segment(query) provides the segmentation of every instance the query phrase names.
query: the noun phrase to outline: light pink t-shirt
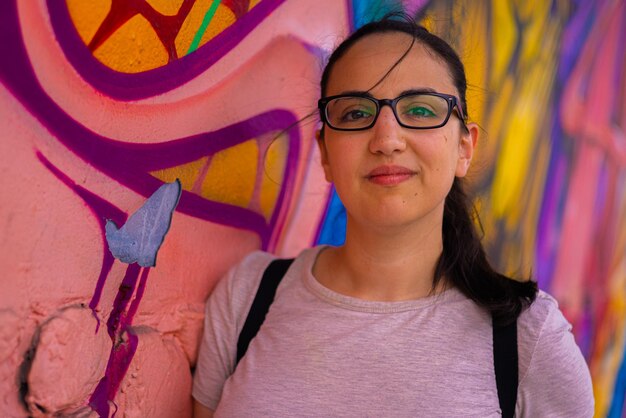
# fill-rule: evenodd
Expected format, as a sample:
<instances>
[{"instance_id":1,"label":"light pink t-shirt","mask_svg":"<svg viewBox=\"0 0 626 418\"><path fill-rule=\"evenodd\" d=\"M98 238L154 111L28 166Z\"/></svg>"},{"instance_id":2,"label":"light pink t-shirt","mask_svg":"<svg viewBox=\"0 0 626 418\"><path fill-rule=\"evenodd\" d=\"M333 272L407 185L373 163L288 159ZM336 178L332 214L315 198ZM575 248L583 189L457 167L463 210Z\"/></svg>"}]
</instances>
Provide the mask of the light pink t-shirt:
<instances>
[{"instance_id":1,"label":"light pink t-shirt","mask_svg":"<svg viewBox=\"0 0 626 418\"><path fill-rule=\"evenodd\" d=\"M256 251L231 270L216 287L207 304L205 328L194 378L193 397L216 413L216 417L422 417L500 417L493 362L491 316L455 289L414 301L392 302L365 301L339 294L321 285L312 275L312 267L321 246L303 251L282 280L264 323L235 370L237 340L265 268L274 256ZM592 417L594 405L589 371L571 332L571 327L558 309L556 300L541 291L537 299L518 319L519 384L516 417Z\"/></svg>"}]
</instances>

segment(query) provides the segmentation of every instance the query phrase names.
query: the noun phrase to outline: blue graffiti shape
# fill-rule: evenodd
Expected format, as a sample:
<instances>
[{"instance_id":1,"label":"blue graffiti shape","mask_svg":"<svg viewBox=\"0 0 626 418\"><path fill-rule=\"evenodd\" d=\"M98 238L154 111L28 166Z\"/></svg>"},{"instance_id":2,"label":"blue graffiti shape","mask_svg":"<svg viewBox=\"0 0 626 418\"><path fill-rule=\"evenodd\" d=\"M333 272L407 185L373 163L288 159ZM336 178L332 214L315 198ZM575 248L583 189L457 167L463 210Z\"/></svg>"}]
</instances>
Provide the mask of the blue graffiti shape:
<instances>
[{"instance_id":1,"label":"blue graffiti shape","mask_svg":"<svg viewBox=\"0 0 626 418\"><path fill-rule=\"evenodd\" d=\"M164 240L165 236L169 229L173 212L178 203L182 190L180 182L177 178L174 182L162 185L128 220L119 230L114 221L107 220L105 228L109 249L114 257L125 263L131 264L136 262L143 267L150 267L155 266L157 253Z\"/></svg>"}]
</instances>

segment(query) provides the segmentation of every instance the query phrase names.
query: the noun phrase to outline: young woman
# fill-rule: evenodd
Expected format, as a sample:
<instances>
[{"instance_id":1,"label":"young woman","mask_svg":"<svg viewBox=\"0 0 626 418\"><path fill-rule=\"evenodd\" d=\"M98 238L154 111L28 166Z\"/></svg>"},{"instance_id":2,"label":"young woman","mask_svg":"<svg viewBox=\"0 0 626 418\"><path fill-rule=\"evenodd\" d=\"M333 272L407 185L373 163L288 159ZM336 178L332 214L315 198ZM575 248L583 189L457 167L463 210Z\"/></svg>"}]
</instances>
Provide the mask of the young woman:
<instances>
[{"instance_id":1,"label":"young woman","mask_svg":"<svg viewBox=\"0 0 626 418\"><path fill-rule=\"evenodd\" d=\"M593 400L589 370L554 299L537 289L534 281L518 282L492 270L476 233L462 181L470 165L480 129L467 121L466 82L462 61L448 44L412 22L390 18L363 26L340 45L332 55L322 76L320 108L323 127L317 136L326 178L334 185L347 211L346 242L340 247L322 246L306 250L296 259L280 283L265 321L240 362L236 364L237 340L266 267L274 257L261 251L250 255L218 284L207 304L206 321L194 383L195 416L209 416L361 416L498 417L501 413L494 369L493 328L516 323L518 363L516 417L592 417Z\"/></svg>"}]
</instances>

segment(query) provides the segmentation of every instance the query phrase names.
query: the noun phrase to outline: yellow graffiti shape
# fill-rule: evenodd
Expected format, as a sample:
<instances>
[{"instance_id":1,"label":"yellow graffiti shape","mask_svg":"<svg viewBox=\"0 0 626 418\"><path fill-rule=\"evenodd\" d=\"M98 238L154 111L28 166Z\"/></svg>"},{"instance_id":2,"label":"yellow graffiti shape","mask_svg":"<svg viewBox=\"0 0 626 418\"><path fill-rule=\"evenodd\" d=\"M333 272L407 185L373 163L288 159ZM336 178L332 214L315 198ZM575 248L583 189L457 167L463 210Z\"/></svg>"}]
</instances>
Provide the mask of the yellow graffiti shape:
<instances>
[{"instance_id":1,"label":"yellow graffiti shape","mask_svg":"<svg viewBox=\"0 0 626 418\"><path fill-rule=\"evenodd\" d=\"M175 40L176 48L179 58L187 54L194 39L199 31L203 31L202 37L198 46L201 46L220 33L235 22L236 18L232 11L220 3L205 30L202 25L206 15L215 0L200 0L194 4L184 22Z\"/></svg>"},{"instance_id":2,"label":"yellow graffiti shape","mask_svg":"<svg viewBox=\"0 0 626 418\"><path fill-rule=\"evenodd\" d=\"M264 163L264 170L261 183L260 199L260 209L267 220L271 217L282 185L284 172L286 164L286 158L288 146L286 141L287 137L283 135L272 142L266 152L266 157Z\"/></svg>"},{"instance_id":3,"label":"yellow graffiti shape","mask_svg":"<svg viewBox=\"0 0 626 418\"><path fill-rule=\"evenodd\" d=\"M212 158L204 181L201 187L201 194L205 198L246 208L250 207L255 186L259 153L257 142L253 139L216 153Z\"/></svg>"},{"instance_id":4,"label":"yellow graffiti shape","mask_svg":"<svg viewBox=\"0 0 626 418\"><path fill-rule=\"evenodd\" d=\"M533 59L540 55L540 51L544 46L545 40L550 38L552 34L546 33L547 26L551 2L543 1L527 3L534 3L532 7L521 7L519 14L524 26L520 56L521 60L527 62Z\"/></svg>"},{"instance_id":5,"label":"yellow graffiti shape","mask_svg":"<svg viewBox=\"0 0 626 418\"><path fill-rule=\"evenodd\" d=\"M468 89L466 97L469 112L472 120L482 124L484 116L484 111L486 103L485 90L487 81L486 77L488 73L487 60L488 54L486 48L488 44L488 11L485 4L478 2L475 7L469 7L463 16L466 20L464 24L459 25L461 32L462 50L462 59L464 63L467 75Z\"/></svg>"},{"instance_id":6,"label":"yellow graffiti shape","mask_svg":"<svg viewBox=\"0 0 626 418\"><path fill-rule=\"evenodd\" d=\"M80 0L67 0L67 7L73 23L78 33L82 40L86 45L90 42L107 15L111 8L112 0L94 0L90 1Z\"/></svg>"},{"instance_id":7,"label":"yellow graffiti shape","mask_svg":"<svg viewBox=\"0 0 626 418\"><path fill-rule=\"evenodd\" d=\"M165 182L170 183L177 179L181 181L182 190L193 191L194 186L202 175L202 170L208 162L208 157L204 157L197 160L180 166L156 171L151 173L155 177Z\"/></svg>"},{"instance_id":8,"label":"yellow graffiti shape","mask_svg":"<svg viewBox=\"0 0 626 418\"><path fill-rule=\"evenodd\" d=\"M508 67L518 41L518 34L512 8L510 2L498 0L492 0L492 11L493 15L492 22L492 52L493 56L492 61L492 69L490 89L496 91L500 85Z\"/></svg>"},{"instance_id":9,"label":"yellow graffiti shape","mask_svg":"<svg viewBox=\"0 0 626 418\"><path fill-rule=\"evenodd\" d=\"M203 35L200 42L200 47L204 44L220 33L235 22L236 18L233 12L228 8L220 4L217 9L217 10L210 23Z\"/></svg>"},{"instance_id":10,"label":"yellow graffiti shape","mask_svg":"<svg viewBox=\"0 0 626 418\"><path fill-rule=\"evenodd\" d=\"M172 182L176 179L180 179L183 190L199 195L206 199L238 206L246 208L263 215L267 221L271 220L283 184L288 150L288 136L282 135L274 139L274 133L266 138L273 138L271 142L264 139L252 139L240 144L221 151L210 157L205 157L179 166L151 172L153 176L164 182Z\"/></svg>"},{"instance_id":11,"label":"yellow graffiti shape","mask_svg":"<svg viewBox=\"0 0 626 418\"><path fill-rule=\"evenodd\" d=\"M525 61L521 61L519 71L523 70L526 74L524 81L520 82L514 95L514 100L511 104L510 123L503 131L501 150L496 163L496 171L493 186L493 204L494 215L499 218L508 215L507 224L511 227L519 221L522 211L518 203L522 193L522 188L528 185L526 179L530 177L530 169L534 173L545 168L536 166L538 162L534 156L536 143L543 140L541 133L546 131L544 127L551 117L550 107L551 93L550 86L552 85L556 68L555 58L556 54L556 27L548 26L543 32L548 36L538 54Z\"/></svg>"},{"instance_id":12,"label":"yellow graffiti shape","mask_svg":"<svg viewBox=\"0 0 626 418\"><path fill-rule=\"evenodd\" d=\"M507 220L515 224L523 209L518 203L529 172L532 161L534 145L537 140L538 126L545 117L547 110L547 99L535 96L538 83L529 83L521 87L520 95L515 103L510 116L510 123L503 134L502 143L496 166L493 188L493 197L494 215L499 218L508 214L511 217ZM535 67L534 74L529 75L529 78L542 76Z\"/></svg>"},{"instance_id":13,"label":"yellow graffiti shape","mask_svg":"<svg viewBox=\"0 0 626 418\"><path fill-rule=\"evenodd\" d=\"M206 14L214 0L197 0L192 7L189 13L183 23L179 31L175 40L175 45L179 58L186 54L190 47L196 34L201 27Z\"/></svg>"},{"instance_id":14,"label":"yellow graffiti shape","mask_svg":"<svg viewBox=\"0 0 626 418\"><path fill-rule=\"evenodd\" d=\"M515 86L515 79L509 74L503 81L500 89L496 92L490 92L489 99L492 103L491 110L488 116L486 127L487 134L480 148L482 155L481 161L493 163L496 159L496 154L498 150L498 139L501 138L502 132L505 128L505 123L510 112L510 104L512 100Z\"/></svg>"},{"instance_id":15,"label":"yellow graffiti shape","mask_svg":"<svg viewBox=\"0 0 626 418\"><path fill-rule=\"evenodd\" d=\"M158 12L163 15L170 16L175 16L178 12L184 0L144 0Z\"/></svg>"},{"instance_id":16,"label":"yellow graffiti shape","mask_svg":"<svg viewBox=\"0 0 626 418\"><path fill-rule=\"evenodd\" d=\"M168 63L168 55L163 45L149 22L142 15L136 15L127 22L107 39L103 44L94 51L94 56L104 64L115 70L126 73L136 73L163 66Z\"/></svg>"}]
</instances>

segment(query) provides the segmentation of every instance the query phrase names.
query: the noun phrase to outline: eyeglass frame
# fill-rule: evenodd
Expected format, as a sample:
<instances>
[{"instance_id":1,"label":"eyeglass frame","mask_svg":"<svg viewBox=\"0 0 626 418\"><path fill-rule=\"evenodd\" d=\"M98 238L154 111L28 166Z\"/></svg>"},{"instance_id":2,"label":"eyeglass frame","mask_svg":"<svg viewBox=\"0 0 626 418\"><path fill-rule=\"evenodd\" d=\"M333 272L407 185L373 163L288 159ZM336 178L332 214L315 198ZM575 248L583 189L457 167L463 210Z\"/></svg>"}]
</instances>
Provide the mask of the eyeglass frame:
<instances>
[{"instance_id":1,"label":"eyeglass frame","mask_svg":"<svg viewBox=\"0 0 626 418\"><path fill-rule=\"evenodd\" d=\"M446 125L455 107L462 122L465 122L465 116L461 106L460 101L456 96L442 93L427 91L410 91L402 94L394 99L377 99L367 93L357 93L334 95L318 99L318 108L322 122L331 129L339 131L358 131L370 129L374 126L379 116L383 106L388 105L391 109L398 124L404 128L420 130L423 129L435 129ZM400 121L396 111L396 106L399 101L405 97L414 95L427 95L440 97L445 99L448 104L448 111L445 118L440 124L430 127L418 127L406 125ZM350 97L363 98L368 99L376 104L376 113L371 123L365 127L353 128L336 128L329 123L327 114L327 106L330 101L340 98L348 98Z\"/></svg>"}]
</instances>

